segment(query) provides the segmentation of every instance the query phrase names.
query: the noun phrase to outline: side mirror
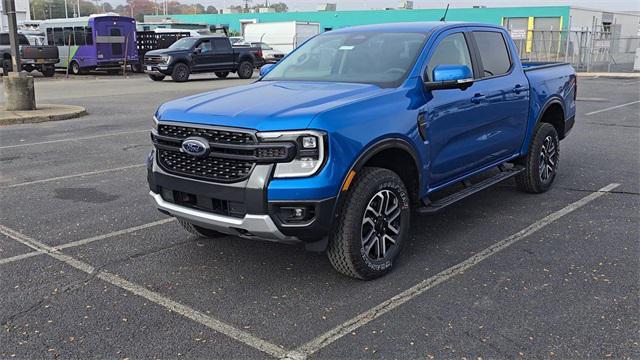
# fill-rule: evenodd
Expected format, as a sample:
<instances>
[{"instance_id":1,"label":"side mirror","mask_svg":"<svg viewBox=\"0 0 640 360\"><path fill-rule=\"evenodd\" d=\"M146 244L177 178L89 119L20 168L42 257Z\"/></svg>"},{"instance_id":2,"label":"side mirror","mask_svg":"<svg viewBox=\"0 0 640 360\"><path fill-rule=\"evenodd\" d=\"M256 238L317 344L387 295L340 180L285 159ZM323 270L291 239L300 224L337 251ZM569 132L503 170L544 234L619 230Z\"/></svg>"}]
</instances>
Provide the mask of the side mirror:
<instances>
[{"instance_id":1,"label":"side mirror","mask_svg":"<svg viewBox=\"0 0 640 360\"><path fill-rule=\"evenodd\" d=\"M264 64L260 69L260 77L262 77L264 76L271 71L271 69L276 65L274 64Z\"/></svg>"},{"instance_id":2,"label":"side mirror","mask_svg":"<svg viewBox=\"0 0 640 360\"><path fill-rule=\"evenodd\" d=\"M429 90L450 89L459 89L464 90L471 86L474 81L472 72L467 65L438 65L433 70L432 79L434 80L425 83L425 88Z\"/></svg>"},{"instance_id":3,"label":"side mirror","mask_svg":"<svg viewBox=\"0 0 640 360\"><path fill-rule=\"evenodd\" d=\"M202 48L197 47L195 48L194 48L193 52L194 54L198 54L202 53Z\"/></svg>"}]
</instances>

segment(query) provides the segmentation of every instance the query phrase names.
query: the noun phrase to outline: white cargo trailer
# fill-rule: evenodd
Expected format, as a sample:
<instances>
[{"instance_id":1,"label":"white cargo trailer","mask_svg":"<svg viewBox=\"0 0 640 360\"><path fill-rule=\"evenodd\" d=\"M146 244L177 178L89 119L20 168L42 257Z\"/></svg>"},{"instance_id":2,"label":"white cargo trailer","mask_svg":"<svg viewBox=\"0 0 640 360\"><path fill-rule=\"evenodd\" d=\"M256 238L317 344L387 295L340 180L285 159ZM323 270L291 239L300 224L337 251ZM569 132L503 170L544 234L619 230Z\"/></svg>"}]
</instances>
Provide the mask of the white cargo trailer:
<instances>
[{"instance_id":1,"label":"white cargo trailer","mask_svg":"<svg viewBox=\"0 0 640 360\"><path fill-rule=\"evenodd\" d=\"M277 50L287 54L308 39L320 32L320 24L318 23L295 21L290 21L286 22L250 23L249 22L243 23L243 33L245 41L250 43L257 42L264 42Z\"/></svg>"}]
</instances>

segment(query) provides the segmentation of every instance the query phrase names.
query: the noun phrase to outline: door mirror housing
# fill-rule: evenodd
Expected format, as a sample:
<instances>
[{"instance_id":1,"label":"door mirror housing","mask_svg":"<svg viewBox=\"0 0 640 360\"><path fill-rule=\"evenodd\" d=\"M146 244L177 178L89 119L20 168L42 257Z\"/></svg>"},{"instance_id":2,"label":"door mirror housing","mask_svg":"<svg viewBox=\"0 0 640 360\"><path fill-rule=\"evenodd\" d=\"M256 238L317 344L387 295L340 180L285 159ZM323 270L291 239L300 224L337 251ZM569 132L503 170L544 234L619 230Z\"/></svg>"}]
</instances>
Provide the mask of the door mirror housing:
<instances>
[{"instance_id":1,"label":"door mirror housing","mask_svg":"<svg viewBox=\"0 0 640 360\"><path fill-rule=\"evenodd\" d=\"M260 69L260 76L262 77L264 76L271 71L271 69L276 65L274 64L264 64Z\"/></svg>"},{"instance_id":2,"label":"door mirror housing","mask_svg":"<svg viewBox=\"0 0 640 360\"><path fill-rule=\"evenodd\" d=\"M433 70L432 81L425 82L425 88L429 90L450 89L458 89L465 90L472 85L474 81L472 72L467 65L438 65Z\"/></svg>"},{"instance_id":3,"label":"door mirror housing","mask_svg":"<svg viewBox=\"0 0 640 360\"><path fill-rule=\"evenodd\" d=\"M197 47L193 49L193 53L196 54L201 54L202 52L202 48L198 47Z\"/></svg>"}]
</instances>

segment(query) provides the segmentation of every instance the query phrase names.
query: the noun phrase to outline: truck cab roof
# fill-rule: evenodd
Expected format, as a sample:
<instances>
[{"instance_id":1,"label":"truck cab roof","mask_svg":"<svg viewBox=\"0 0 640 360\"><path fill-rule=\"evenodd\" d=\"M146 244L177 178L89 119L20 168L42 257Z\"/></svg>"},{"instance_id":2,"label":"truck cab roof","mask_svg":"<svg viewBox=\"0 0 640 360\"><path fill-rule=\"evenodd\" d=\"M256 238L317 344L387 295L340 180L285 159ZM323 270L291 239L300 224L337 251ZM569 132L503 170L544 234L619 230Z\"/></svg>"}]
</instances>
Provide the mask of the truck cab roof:
<instances>
[{"instance_id":1,"label":"truck cab roof","mask_svg":"<svg viewBox=\"0 0 640 360\"><path fill-rule=\"evenodd\" d=\"M393 23L388 23L367 25L357 26L334 30L330 33L348 33L365 32L369 31L374 32L432 32L438 30L444 30L450 28L464 26L483 27L487 27L499 29L503 29L501 26L488 24L465 22L439 21L430 21L428 22L415 22Z\"/></svg>"}]
</instances>

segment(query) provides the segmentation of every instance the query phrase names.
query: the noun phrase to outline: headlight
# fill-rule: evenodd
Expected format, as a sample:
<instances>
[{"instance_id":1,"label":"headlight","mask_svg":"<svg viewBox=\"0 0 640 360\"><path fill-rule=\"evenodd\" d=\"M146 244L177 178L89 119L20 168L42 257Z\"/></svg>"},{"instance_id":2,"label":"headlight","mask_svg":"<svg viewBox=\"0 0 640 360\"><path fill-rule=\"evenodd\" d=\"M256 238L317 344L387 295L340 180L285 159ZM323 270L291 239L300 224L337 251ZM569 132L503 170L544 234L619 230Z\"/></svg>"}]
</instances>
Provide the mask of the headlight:
<instances>
[{"instance_id":1,"label":"headlight","mask_svg":"<svg viewBox=\"0 0 640 360\"><path fill-rule=\"evenodd\" d=\"M310 177L315 174L322 166L325 160L326 146L326 134L322 132L309 130L303 131L271 132L263 132L257 133L258 139L262 142L295 142L297 146L297 150L295 158L291 161L286 163L277 163L274 174L274 178Z\"/></svg>"},{"instance_id":2,"label":"headlight","mask_svg":"<svg viewBox=\"0 0 640 360\"><path fill-rule=\"evenodd\" d=\"M152 128L157 131L158 129L158 121L155 115L154 114L153 119Z\"/></svg>"},{"instance_id":3,"label":"headlight","mask_svg":"<svg viewBox=\"0 0 640 360\"><path fill-rule=\"evenodd\" d=\"M165 55L161 57L163 63L168 64L171 60L171 56Z\"/></svg>"}]
</instances>

